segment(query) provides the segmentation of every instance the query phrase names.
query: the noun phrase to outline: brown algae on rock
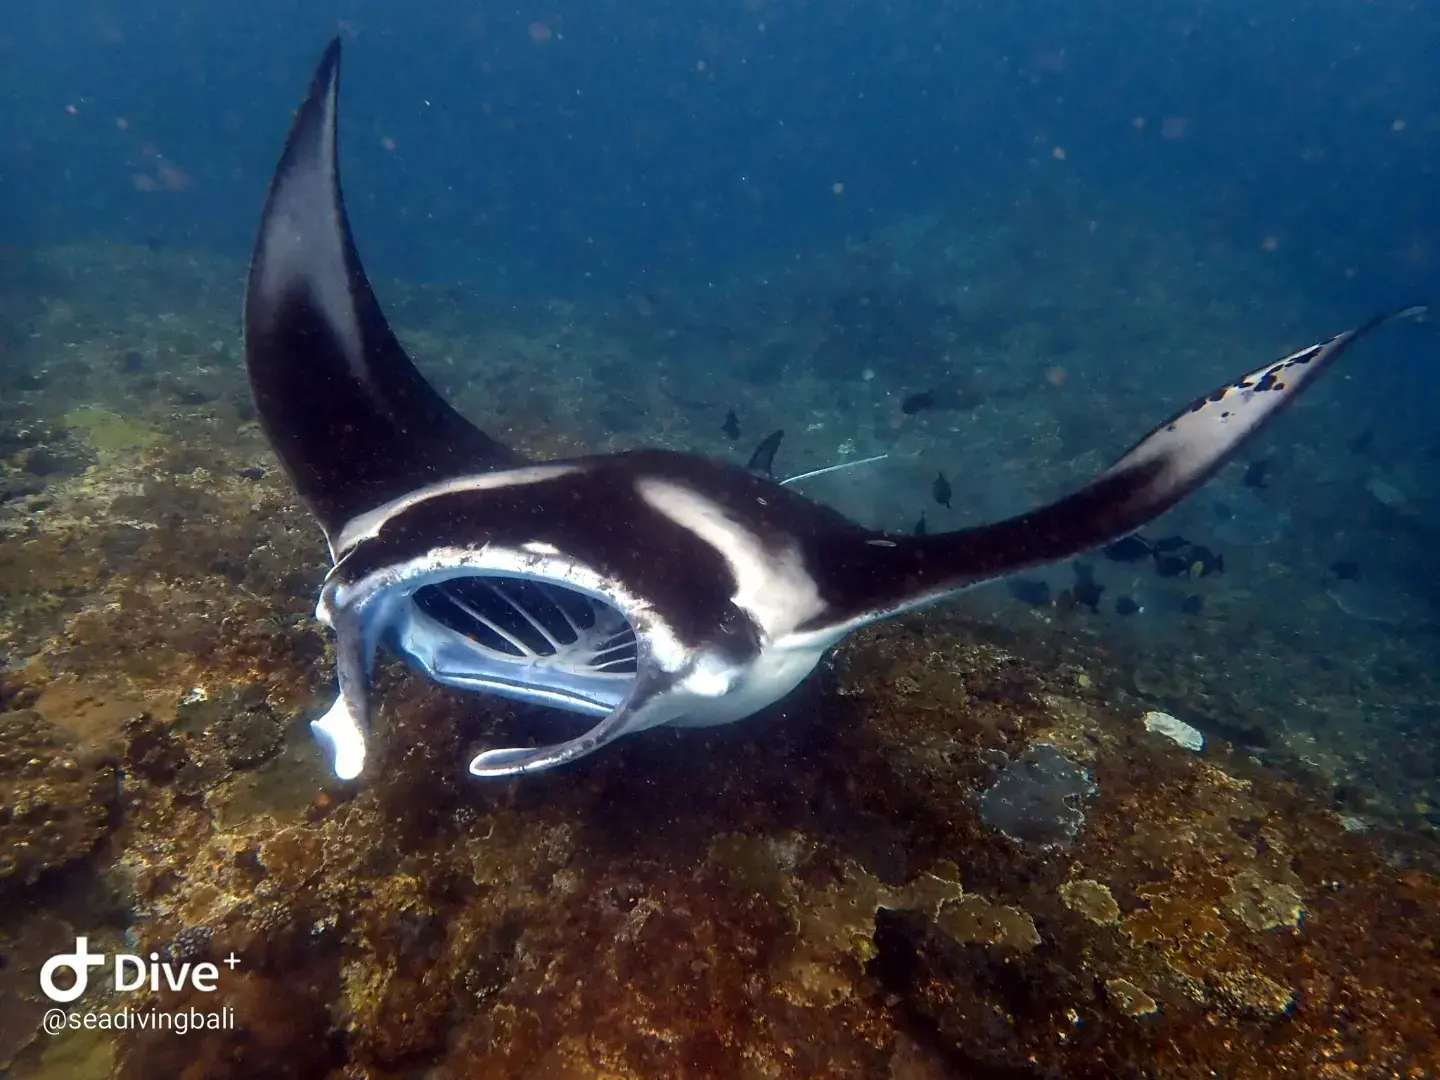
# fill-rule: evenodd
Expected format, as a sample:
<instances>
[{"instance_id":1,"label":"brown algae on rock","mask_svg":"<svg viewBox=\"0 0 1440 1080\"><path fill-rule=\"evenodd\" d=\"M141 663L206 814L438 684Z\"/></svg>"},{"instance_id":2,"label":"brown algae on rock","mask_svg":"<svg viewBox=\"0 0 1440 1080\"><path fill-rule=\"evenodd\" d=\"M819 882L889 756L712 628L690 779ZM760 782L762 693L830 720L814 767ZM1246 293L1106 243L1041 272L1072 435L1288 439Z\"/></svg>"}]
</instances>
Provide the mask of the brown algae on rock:
<instances>
[{"instance_id":1,"label":"brown algae on rock","mask_svg":"<svg viewBox=\"0 0 1440 1080\"><path fill-rule=\"evenodd\" d=\"M1081 878L1068 881L1060 887L1059 893L1067 908L1077 912L1099 925L1111 924L1118 920L1121 911L1108 886L1097 881Z\"/></svg>"},{"instance_id":2,"label":"brown algae on rock","mask_svg":"<svg viewBox=\"0 0 1440 1080\"><path fill-rule=\"evenodd\" d=\"M1028 913L1018 907L995 904L974 896L964 896L943 904L935 920L938 927L958 943L1002 946L1026 953L1041 943L1041 938L1032 918Z\"/></svg>"},{"instance_id":3,"label":"brown algae on rock","mask_svg":"<svg viewBox=\"0 0 1440 1080\"><path fill-rule=\"evenodd\" d=\"M1280 927L1299 928L1304 911L1302 900L1298 893L1288 884L1268 880L1254 869L1247 869L1236 876L1232 882L1232 892L1225 904L1226 911L1239 919L1252 930L1267 930Z\"/></svg>"},{"instance_id":4,"label":"brown algae on rock","mask_svg":"<svg viewBox=\"0 0 1440 1080\"><path fill-rule=\"evenodd\" d=\"M1154 998L1127 979L1117 977L1109 979L1105 982L1106 996L1111 1005L1126 1016L1138 1017L1156 1014L1159 1010L1159 1005Z\"/></svg>"},{"instance_id":5,"label":"brown algae on rock","mask_svg":"<svg viewBox=\"0 0 1440 1080\"><path fill-rule=\"evenodd\" d=\"M158 443L163 437L161 432L150 425L102 408L87 406L66 412L58 420L63 428L80 433L95 449L104 452L120 452L144 449Z\"/></svg>"}]
</instances>

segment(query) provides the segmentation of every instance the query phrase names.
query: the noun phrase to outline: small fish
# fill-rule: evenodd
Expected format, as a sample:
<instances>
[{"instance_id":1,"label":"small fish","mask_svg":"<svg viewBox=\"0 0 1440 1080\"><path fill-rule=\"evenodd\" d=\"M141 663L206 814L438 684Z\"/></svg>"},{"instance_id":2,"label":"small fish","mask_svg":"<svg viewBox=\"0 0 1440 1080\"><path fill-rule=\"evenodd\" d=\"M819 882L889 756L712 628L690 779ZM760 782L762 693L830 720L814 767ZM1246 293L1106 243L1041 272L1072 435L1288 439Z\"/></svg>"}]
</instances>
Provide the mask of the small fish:
<instances>
[{"instance_id":1,"label":"small fish","mask_svg":"<svg viewBox=\"0 0 1440 1080\"><path fill-rule=\"evenodd\" d=\"M1263 489L1268 487L1268 476L1271 463L1269 459L1262 459L1249 464L1245 470L1243 478L1244 486L1252 488Z\"/></svg>"},{"instance_id":2,"label":"small fish","mask_svg":"<svg viewBox=\"0 0 1440 1080\"><path fill-rule=\"evenodd\" d=\"M1131 563L1152 557L1155 553L1155 546L1138 534L1132 534L1104 547L1101 552L1112 561Z\"/></svg>"},{"instance_id":3,"label":"small fish","mask_svg":"<svg viewBox=\"0 0 1440 1080\"><path fill-rule=\"evenodd\" d=\"M1354 560L1345 559L1333 562L1330 566L1330 570L1341 580L1353 581L1359 579L1362 575L1360 564Z\"/></svg>"},{"instance_id":4,"label":"small fish","mask_svg":"<svg viewBox=\"0 0 1440 1080\"><path fill-rule=\"evenodd\" d=\"M1197 594L1191 594L1184 599L1181 604L1181 609L1183 613L1194 615L1199 614L1203 611L1204 605L1204 598Z\"/></svg>"},{"instance_id":5,"label":"small fish","mask_svg":"<svg viewBox=\"0 0 1440 1080\"><path fill-rule=\"evenodd\" d=\"M1115 603L1115 610L1118 615L1125 616L1130 616L1139 613L1141 610L1140 605L1132 598L1128 596L1119 596Z\"/></svg>"},{"instance_id":6,"label":"small fish","mask_svg":"<svg viewBox=\"0 0 1440 1080\"><path fill-rule=\"evenodd\" d=\"M1062 594L1057 605L1065 609L1074 610L1078 608L1085 608L1096 614L1105 587L1092 580L1078 582Z\"/></svg>"},{"instance_id":7,"label":"small fish","mask_svg":"<svg viewBox=\"0 0 1440 1080\"><path fill-rule=\"evenodd\" d=\"M1093 568L1086 563L1075 562L1074 567L1076 582L1067 592L1071 606L1086 607L1093 613L1098 613L1099 604L1105 587L1095 580Z\"/></svg>"},{"instance_id":8,"label":"small fish","mask_svg":"<svg viewBox=\"0 0 1440 1080\"><path fill-rule=\"evenodd\" d=\"M913 535L920 536L928 535L928 525L925 511L922 510L921 514L914 526L912 530Z\"/></svg>"},{"instance_id":9,"label":"small fish","mask_svg":"<svg viewBox=\"0 0 1440 1080\"><path fill-rule=\"evenodd\" d=\"M1163 578L1178 577L1188 572L1191 564L1187 559L1176 555L1165 555L1157 557L1155 565L1157 574Z\"/></svg>"},{"instance_id":10,"label":"small fish","mask_svg":"<svg viewBox=\"0 0 1440 1080\"><path fill-rule=\"evenodd\" d=\"M746 465L746 469L754 473L773 477L773 460L784 435L784 429L779 429L766 436L764 440L759 444Z\"/></svg>"},{"instance_id":11,"label":"small fish","mask_svg":"<svg viewBox=\"0 0 1440 1080\"><path fill-rule=\"evenodd\" d=\"M951 508L952 487L941 471L932 485L932 493L936 503Z\"/></svg>"},{"instance_id":12,"label":"small fish","mask_svg":"<svg viewBox=\"0 0 1440 1080\"><path fill-rule=\"evenodd\" d=\"M1188 539L1178 535L1173 535L1153 542L1153 549L1160 554L1167 554L1190 546Z\"/></svg>"},{"instance_id":13,"label":"small fish","mask_svg":"<svg viewBox=\"0 0 1440 1080\"><path fill-rule=\"evenodd\" d=\"M901 406L901 411L906 415L912 415L935 407L935 393L928 390L923 392L912 394L905 398Z\"/></svg>"},{"instance_id":14,"label":"small fish","mask_svg":"<svg viewBox=\"0 0 1440 1080\"><path fill-rule=\"evenodd\" d=\"M1033 607L1049 607L1052 601L1051 587L1044 579L1015 578L1008 581L1006 587L1011 596Z\"/></svg>"},{"instance_id":15,"label":"small fish","mask_svg":"<svg viewBox=\"0 0 1440 1080\"><path fill-rule=\"evenodd\" d=\"M1206 577L1214 573L1224 572L1224 560L1222 555L1200 544L1194 544L1189 549L1186 555L1189 564L1189 573L1192 578Z\"/></svg>"},{"instance_id":16,"label":"small fish","mask_svg":"<svg viewBox=\"0 0 1440 1080\"><path fill-rule=\"evenodd\" d=\"M233 470L235 476L239 478L251 481L258 481L263 479L267 476L267 472L264 468L256 466L244 467Z\"/></svg>"},{"instance_id":17,"label":"small fish","mask_svg":"<svg viewBox=\"0 0 1440 1080\"><path fill-rule=\"evenodd\" d=\"M732 441L738 439L740 432L740 427L738 419L733 409L729 409L727 413L725 420L721 428L722 432Z\"/></svg>"},{"instance_id":18,"label":"small fish","mask_svg":"<svg viewBox=\"0 0 1440 1080\"><path fill-rule=\"evenodd\" d=\"M1348 442L1347 447L1351 453L1363 456L1369 454L1373 447L1375 439L1375 429L1371 427L1366 429Z\"/></svg>"}]
</instances>

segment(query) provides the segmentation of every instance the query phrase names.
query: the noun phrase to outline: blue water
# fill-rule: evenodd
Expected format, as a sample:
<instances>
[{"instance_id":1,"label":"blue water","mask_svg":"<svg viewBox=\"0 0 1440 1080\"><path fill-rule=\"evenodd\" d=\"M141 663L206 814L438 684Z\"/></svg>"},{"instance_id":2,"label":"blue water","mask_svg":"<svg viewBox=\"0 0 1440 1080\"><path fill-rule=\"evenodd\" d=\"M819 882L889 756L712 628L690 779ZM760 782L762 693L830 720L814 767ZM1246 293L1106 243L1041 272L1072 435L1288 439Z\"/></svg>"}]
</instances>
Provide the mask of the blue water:
<instances>
[{"instance_id":1,"label":"blue water","mask_svg":"<svg viewBox=\"0 0 1440 1080\"><path fill-rule=\"evenodd\" d=\"M0 241L40 243L93 235L243 253L298 82L331 32L350 38L344 149L361 242L377 275L558 290L643 288L650 280L705 282L718 273L871 230L909 212L958 203L1002 212L1021 193L1043 204L1052 189L1141 205L1244 249L1275 238L1274 263L1303 290L1339 310L1336 318L1438 292L1440 213L1434 194L1440 159L1440 18L1432 5L1402 2L1245 3L846 3L562 0L531 4L350 2L211 4L158 0L142 5L71 0L29 5L8 0L0 30Z\"/></svg>"}]
</instances>

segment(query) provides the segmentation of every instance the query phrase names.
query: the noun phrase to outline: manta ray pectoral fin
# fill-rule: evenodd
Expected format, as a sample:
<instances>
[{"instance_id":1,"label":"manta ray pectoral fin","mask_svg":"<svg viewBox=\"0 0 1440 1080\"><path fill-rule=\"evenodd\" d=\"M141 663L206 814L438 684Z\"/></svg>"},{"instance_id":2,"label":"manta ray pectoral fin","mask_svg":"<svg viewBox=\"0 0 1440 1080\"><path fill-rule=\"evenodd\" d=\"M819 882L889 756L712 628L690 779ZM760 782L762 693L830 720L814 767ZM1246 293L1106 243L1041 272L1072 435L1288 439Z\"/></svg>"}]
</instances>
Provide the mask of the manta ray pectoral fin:
<instances>
[{"instance_id":1,"label":"manta ray pectoral fin","mask_svg":"<svg viewBox=\"0 0 1440 1080\"><path fill-rule=\"evenodd\" d=\"M585 734L566 742L538 748L502 748L483 752L472 760L469 770L472 775L482 778L497 778L547 770L579 759L633 731L650 726L649 710L660 698L674 687L676 678L658 668L642 644L637 661L637 674L625 700Z\"/></svg>"},{"instance_id":2,"label":"manta ray pectoral fin","mask_svg":"<svg viewBox=\"0 0 1440 1080\"><path fill-rule=\"evenodd\" d=\"M811 559L824 578L832 609L825 620L853 626L903 611L973 585L1034 566L1061 561L1127 535L1164 513L1204 483L1251 437L1283 411L1359 337L1393 320L1421 317L1427 309L1418 305L1382 315L1359 327L1276 360L1201 397L1150 432L1089 484L1052 504L998 523L941 534L827 540Z\"/></svg>"},{"instance_id":3,"label":"manta ray pectoral fin","mask_svg":"<svg viewBox=\"0 0 1440 1080\"><path fill-rule=\"evenodd\" d=\"M331 538L353 516L432 481L524 463L523 457L480 431L450 406L416 369L390 328L363 269L353 240L341 190L338 159L339 39L327 47L291 128L264 207L245 289L244 340L247 371L259 417L271 443L301 495Z\"/></svg>"}]
</instances>

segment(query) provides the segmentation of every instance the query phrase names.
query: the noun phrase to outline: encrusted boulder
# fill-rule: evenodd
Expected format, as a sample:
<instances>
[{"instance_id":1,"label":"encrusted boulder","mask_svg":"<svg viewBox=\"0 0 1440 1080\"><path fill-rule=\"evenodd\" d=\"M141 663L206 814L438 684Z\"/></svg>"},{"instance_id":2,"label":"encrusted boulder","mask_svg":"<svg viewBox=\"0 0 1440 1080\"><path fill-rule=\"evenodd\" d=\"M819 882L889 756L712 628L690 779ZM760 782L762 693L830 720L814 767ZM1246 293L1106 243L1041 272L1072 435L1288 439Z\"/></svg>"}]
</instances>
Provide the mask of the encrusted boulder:
<instances>
[{"instance_id":1,"label":"encrusted boulder","mask_svg":"<svg viewBox=\"0 0 1440 1080\"><path fill-rule=\"evenodd\" d=\"M0 714L0 895L12 887L33 884L48 871L57 870L87 856L109 830L116 797L116 773L110 762L84 760L59 730L33 710L18 710Z\"/></svg>"}]
</instances>

